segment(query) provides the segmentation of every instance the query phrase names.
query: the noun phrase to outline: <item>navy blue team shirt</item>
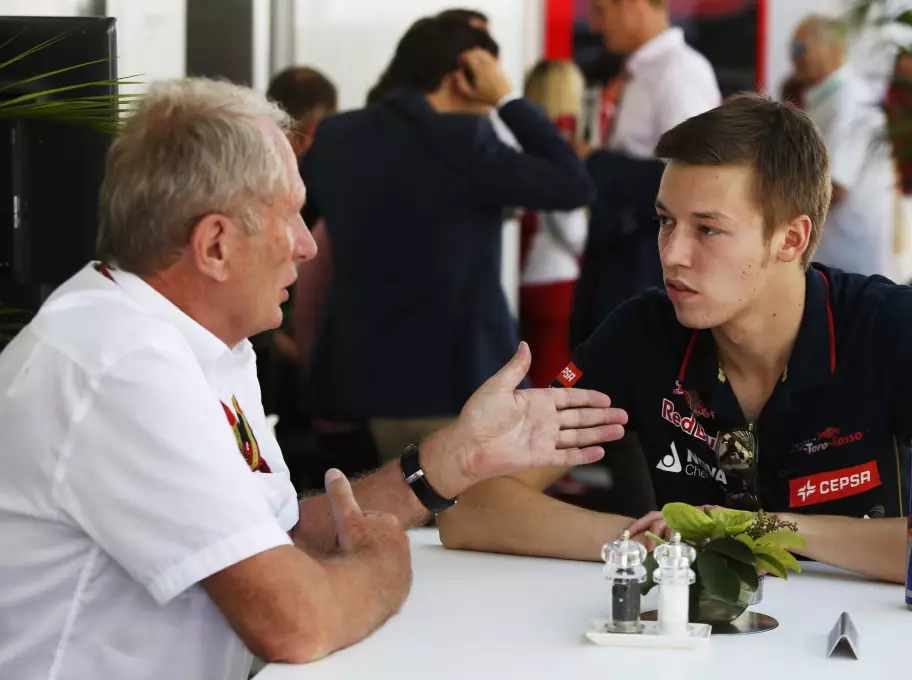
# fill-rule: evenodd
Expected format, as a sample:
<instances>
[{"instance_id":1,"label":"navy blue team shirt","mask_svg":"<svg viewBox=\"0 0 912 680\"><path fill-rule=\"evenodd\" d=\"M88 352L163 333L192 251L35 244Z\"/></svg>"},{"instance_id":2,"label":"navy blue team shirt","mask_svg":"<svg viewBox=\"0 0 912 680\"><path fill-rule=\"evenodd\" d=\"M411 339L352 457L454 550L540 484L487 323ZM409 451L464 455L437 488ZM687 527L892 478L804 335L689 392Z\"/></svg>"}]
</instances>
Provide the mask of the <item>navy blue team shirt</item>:
<instances>
[{"instance_id":1,"label":"navy blue team shirt","mask_svg":"<svg viewBox=\"0 0 912 680\"><path fill-rule=\"evenodd\" d=\"M814 263L807 270L806 305L799 333L785 373L756 421L750 424L757 440L758 479L761 507L772 512L783 511L863 517L897 517L908 511L908 446L912 425L912 289L881 278L850 274ZM727 476L716 464L714 446L719 434L748 425L718 360L712 331L685 328L678 321L665 291L651 290L620 305L575 352L573 359L552 385L600 390L630 414L628 428L637 432L649 469L659 508L667 502L680 501L695 504L724 504Z\"/></svg>"}]
</instances>

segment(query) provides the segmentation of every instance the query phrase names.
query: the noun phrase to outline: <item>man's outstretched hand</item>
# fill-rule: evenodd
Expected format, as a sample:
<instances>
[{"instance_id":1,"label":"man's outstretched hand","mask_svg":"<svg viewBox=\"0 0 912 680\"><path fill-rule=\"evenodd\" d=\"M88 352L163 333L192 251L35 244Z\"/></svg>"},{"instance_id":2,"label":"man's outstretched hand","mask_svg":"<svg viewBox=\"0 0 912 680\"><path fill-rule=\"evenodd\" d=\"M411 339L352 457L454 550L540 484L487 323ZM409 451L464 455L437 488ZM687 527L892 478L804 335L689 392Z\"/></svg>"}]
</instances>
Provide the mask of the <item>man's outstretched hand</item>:
<instances>
[{"instance_id":1,"label":"man's outstretched hand","mask_svg":"<svg viewBox=\"0 0 912 680\"><path fill-rule=\"evenodd\" d=\"M596 445L623 437L627 416L624 411L610 407L610 397L596 391L576 389L516 389L528 371L532 354L524 341L512 359L472 395L454 424L427 439L421 448L421 458L431 483L444 495L455 496L466 488L487 478L502 476L535 467L572 466L594 462L604 456L604 450Z\"/></svg>"}]
</instances>

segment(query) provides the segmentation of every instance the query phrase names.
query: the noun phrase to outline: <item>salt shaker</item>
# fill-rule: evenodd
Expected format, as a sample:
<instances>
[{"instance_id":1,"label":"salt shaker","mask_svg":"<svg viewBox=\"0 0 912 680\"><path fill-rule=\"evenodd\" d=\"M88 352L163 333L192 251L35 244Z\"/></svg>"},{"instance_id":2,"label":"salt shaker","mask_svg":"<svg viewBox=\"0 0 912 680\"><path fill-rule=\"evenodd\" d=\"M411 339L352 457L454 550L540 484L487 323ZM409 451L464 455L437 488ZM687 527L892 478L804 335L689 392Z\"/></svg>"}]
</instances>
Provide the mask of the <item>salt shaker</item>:
<instances>
[{"instance_id":1,"label":"salt shaker","mask_svg":"<svg viewBox=\"0 0 912 680\"><path fill-rule=\"evenodd\" d=\"M630 540L630 532L625 530L620 538L602 547L602 558L605 562L604 575L611 583L611 596L607 628L610 632L623 633L639 633L643 629L640 620L641 598L640 585L647 579L648 573L643 563L647 555L646 547L635 541Z\"/></svg>"},{"instance_id":2,"label":"salt shaker","mask_svg":"<svg viewBox=\"0 0 912 680\"><path fill-rule=\"evenodd\" d=\"M674 532L671 542L659 545L653 553L659 567L654 571L654 580L659 585L658 620L664 633L685 633L689 617L689 588L695 581L695 573L690 567L696 557L696 551L692 546L682 543L680 533Z\"/></svg>"}]
</instances>

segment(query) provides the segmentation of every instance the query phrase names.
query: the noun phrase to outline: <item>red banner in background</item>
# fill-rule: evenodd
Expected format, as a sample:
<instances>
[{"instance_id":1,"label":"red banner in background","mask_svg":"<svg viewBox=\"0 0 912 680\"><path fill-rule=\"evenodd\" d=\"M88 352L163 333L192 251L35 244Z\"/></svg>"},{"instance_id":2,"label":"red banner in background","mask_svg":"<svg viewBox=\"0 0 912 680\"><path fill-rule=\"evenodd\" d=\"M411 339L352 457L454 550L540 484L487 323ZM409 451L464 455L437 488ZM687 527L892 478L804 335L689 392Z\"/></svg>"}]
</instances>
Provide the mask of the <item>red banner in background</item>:
<instances>
[{"instance_id":1,"label":"red banner in background","mask_svg":"<svg viewBox=\"0 0 912 680\"><path fill-rule=\"evenodd\" d=\"M750 5L757 5L756 45L756 70L755 87L762 91L766 85L766 68L768 29L768 0L670 0L670 11L672 18L683 16L701 18L723 15L739 11ZM591 0L541 0L544 4L544 59L571 59L573 54L574 21L588 21Z\"/></svg>"},{"instance_id":2,"label":"red banner in background","mask_svg":"<svg viewBox=\"0 0 912 680\"><path fill-rule=\"evenodd\" d=\"M572 59L573 53L573 27L576 10L574 0L544 0L544 57L548 59Z\"/></svg>"}]
</instances>

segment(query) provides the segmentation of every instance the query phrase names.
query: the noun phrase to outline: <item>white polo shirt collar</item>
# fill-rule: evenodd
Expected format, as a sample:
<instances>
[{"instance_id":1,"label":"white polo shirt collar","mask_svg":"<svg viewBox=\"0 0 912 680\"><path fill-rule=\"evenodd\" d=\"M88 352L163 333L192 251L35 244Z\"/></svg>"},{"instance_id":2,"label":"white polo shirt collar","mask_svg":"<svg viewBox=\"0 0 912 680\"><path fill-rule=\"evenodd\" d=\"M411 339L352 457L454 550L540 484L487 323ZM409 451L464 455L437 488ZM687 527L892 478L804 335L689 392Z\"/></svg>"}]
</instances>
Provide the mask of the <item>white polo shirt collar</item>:
<instances>
[{"instance_id":1,"label":"white polo shirt collar","mask_svg":"<svg viewBox=\"0 0 912 680\"><path fill-rule=\"evenodd\" d=\"M232 349L210 331L197 322L139 276L117 268L107 267L108 271L116 284L120 286L130 299L145 311L175 326L187 342L202 367L207 374L222 361L233 360L241 364L256 359L250 340L245 339ZM104 276L99 271L98 276Z\"/></svg>"},{"instance_id":2,"label":"white polo shirt collar","mask_svg":"<svg viewBox=\"0 0 912 680\"><path fill-rule=\"evenodd\" d=\"M845 83L851 76L851 70L850 65L846 64L841 67L832 73L825 79L815 85L807 87L805 91L805 105L807 109L815 109L821 106L825 102L834 94L842 88Z\"/></svg>"},{"instance_id":3,"label":"white polo shirt collar","mask_svg":"<svg viewBox=\"0 0 912 680\"><path fill-rule=\"evenodd\" d=\"M681 48L685 44L683 31L678 27L670 27L644 44L629 56L626 62L626 70L633 76L640 74L656 62L662 60L670 53Z\"/></svg>"}]
</instances>

